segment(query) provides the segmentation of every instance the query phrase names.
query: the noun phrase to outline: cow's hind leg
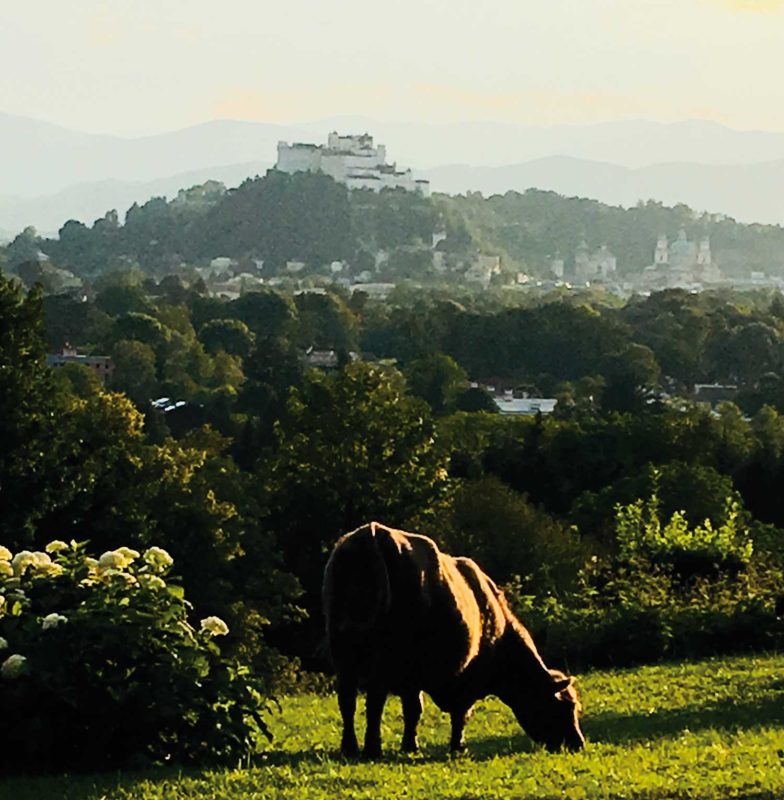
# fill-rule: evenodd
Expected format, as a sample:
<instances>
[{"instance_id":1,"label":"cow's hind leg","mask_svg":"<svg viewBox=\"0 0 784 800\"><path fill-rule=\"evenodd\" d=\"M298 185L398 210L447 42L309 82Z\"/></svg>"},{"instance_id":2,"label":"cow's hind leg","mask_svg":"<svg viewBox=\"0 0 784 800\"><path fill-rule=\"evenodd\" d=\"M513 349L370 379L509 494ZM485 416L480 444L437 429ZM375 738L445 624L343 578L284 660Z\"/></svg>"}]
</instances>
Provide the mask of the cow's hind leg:
<instances>
[{"instance_id":1,"label":"cow's hind leg","mask_svg":"<svg viewBox=\"0 0 784 800\"><path fill-rule=\"evenodd\" d=\"M359 750L354 724L357 692L357 682L353 677L343 673L338 673L337 686L338 702L342 720L341 752L347 757L357 757Z\"/></svg>"},{"instance_id":2,"label":"cow's hind leg","mask_svg":"<svg viewBox=\"0 0 784 800\"><path fill-rule=\"evenodd\" d=\"M471 708L452 711L450 715L451 719L451 725L450 748L452 752L462 752L465 750L464 729L466 723L471 714Z\"/></svg>"},{"instance_id":3,"label":"cow's hind leg","mask_svg":"<svg viewBox=\"0 0 784 800\"><path fill-rule=\"evenodd\" d=\"M365 757L372 758L381 756L381 719L388 692L386 688L372 686L367 690L366 705L366 726L363 753Z\"/></svg>"},{"instance_id":4,"label":"cow's hind leg","mask_svg":"<svg viewBox=\"0 0 784 800\"><path fill-rule=\"evenodd\" d=\"M415 691L401 694L402 707L404 720L404 732L402 742L402 751L412 753L417 752L418 748L417 733L417 726L421 716L423 708L422 692Z\"/></svg>"}]
</instances>

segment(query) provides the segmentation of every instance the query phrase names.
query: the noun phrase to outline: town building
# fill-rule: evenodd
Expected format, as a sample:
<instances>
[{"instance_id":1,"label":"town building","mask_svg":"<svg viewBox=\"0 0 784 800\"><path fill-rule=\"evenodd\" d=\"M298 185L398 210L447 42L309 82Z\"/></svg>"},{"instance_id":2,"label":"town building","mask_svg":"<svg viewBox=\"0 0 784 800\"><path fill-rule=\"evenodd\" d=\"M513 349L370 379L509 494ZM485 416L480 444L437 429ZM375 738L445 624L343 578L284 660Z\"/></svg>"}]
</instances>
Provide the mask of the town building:
<instances>
[{"instance_id":1,"label":"town building","mask_svg":"<svg viewBox=\"0 0 784 800\"><path fill-rule=\"evenodd\" d=\"M114 368L112 360L109 356L92 356L82 355L68 343L66 343L59 354L48 354L46 357L46 365L52 368L59 368L71 363L79 364L87 367L94 371L104 385L112 373Z\"/></svg>"},{"instance_id":2,"label":"town building","mask_svg":"<svg viewBox=\"0 0 784 800\"><path fill-rule=\"evenodd\" d=\"M291 144L283 141L278 143L278 158L275 169L286 173L307 172L320 172L331 176L335 181L345 184L351 189L369 189L376 191L386 188L399 188L408 191L415 191L425 196L430 195L430 185L428 180L415 179L410 169L399 170L395 163L386 163L386 146L374 144L373 137L366 133L359 135L342 135L332 131L326 145L296 142Z\"/></svg>"},{"instance_id":3,"label":"town building","mask_svg":"<svg viewBox=\"0 0 784 800\"><path fill-rule=\"evenodd\" d=\"M464 277L467 283L472 283L481 285L484 290L488 288L494 276L501 274L501 265L500 256L477 253L474 257L473 261L464 274Z\"/></svg>"},{"instance_id":4,"label":"town building","mask_svg":"<svg viewBox=\"0 0 784 800\"><path fill-rule=\"evenodd\" d=\"M600 280L606 280L615 274L617 267L617 259L605 244L592 252L584 240L578 245L574 260L574 277L577 282ZM557 277L562 277L563 265L561 261L560 267L561 275L556 272L557 263L553 265L553 271Z\"/></svg>"},{"instance_id":5,"label":"town building","mask_svg":"<svg viewBox=\"0 0 784 800\"><path fill-rule=\"evenodd\" d=\"M556 398L531 397L524 393L518 393L506 389L502 394L494 394L493 399L495 404L501 414L507 416L525 416L548 415L553 413L558 402Z\"/></svg>"}]
</instances>

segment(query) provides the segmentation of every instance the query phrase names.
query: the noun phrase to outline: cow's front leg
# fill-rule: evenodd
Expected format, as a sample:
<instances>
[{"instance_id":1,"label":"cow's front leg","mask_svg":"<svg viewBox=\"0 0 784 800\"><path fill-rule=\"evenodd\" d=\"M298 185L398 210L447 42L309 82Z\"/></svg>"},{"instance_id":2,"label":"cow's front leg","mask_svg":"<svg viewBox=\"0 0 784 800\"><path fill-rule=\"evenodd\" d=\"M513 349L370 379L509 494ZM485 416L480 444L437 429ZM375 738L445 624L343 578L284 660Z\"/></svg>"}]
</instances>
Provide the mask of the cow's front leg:
<instances>
[{"instance_id":1,"label":"cow's front leg","mask_svg":"<svg viewBox=\"0 0 784 800\"><path fill-rule=\"evenodd\" d=\"M417 726L422 713L423 707L422 692L412 691L401 695L402 706L404 721L404 731L401 748L403 752L413 753L418 751L417 730Z\"/></svg>"},{"instance_id":2,"label":"cow's front leg","mask_svg":"<svg viewBox=\"0 0 784 800\"><path fill-rule=\"evenodd\" d=\"M342 720L341 752L347 757L357 757L359 750L354 725L357 691L357 683L354 678L344 673L339 673L337 680L337 686L338 702Z\"/></svg>"},{"instance_id":3,"label":"cow's front leg","mask_svg":"<svg viewBox=\"0 0 784 800\"><path fill-rule=\"evenodd\" d=\"M451 719L451 725L450 748L452 752L462 752L465 750L464 729L466 723L471 714L471 708L452 711L450 715Z\"/></svg>"},{"instance_id":4,"label":"cow's front leg","mask_svg":"<svg viewBox=\"0 0 784 800\"><path fill-rule=\"evenodd\" d=\"M366 726L363 753L365 757L373 758L381 756L381 722L384 705L388 694L387 689L376 686L368 688L366 700Z\"/></svg>"}]
</instances>

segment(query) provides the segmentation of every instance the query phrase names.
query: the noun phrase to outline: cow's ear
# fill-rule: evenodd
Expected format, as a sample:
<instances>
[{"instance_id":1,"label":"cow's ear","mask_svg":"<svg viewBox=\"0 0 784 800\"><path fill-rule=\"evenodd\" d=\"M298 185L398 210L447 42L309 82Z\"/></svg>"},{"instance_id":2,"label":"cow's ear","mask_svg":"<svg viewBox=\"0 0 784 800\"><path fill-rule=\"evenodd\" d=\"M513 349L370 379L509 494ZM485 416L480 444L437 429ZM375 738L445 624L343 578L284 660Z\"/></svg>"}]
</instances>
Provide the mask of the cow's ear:
<instances>
[{"instance_id":1,"label":"cow's ear","mask_svg":"<svg viewBox=\"0 0 784 800\"><path fill-rule=\"evenodd\" d=\"M564 677L563 679L559 679L554 682L553 686L555 694L559 694L574 684L574 678L570 677Z\"/></svg>"}]
</instances>

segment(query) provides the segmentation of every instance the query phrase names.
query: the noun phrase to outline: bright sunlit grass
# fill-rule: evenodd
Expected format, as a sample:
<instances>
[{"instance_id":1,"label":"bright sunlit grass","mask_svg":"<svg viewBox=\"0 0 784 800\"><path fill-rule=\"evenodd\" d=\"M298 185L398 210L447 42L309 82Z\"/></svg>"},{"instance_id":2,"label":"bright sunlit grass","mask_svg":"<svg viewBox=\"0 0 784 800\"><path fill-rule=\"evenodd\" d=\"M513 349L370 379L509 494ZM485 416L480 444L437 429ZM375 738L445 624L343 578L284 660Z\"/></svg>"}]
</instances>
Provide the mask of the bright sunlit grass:
<instances>
[{"instance_id":1,"label":"bright sunlit grass","mask_svg":"<svg viewBox=\"0 0 784 800\"><path fill-rule=\"evenodd\" d=\"M376 762L349 762L338 756L339 724L335 699L306 696L283 699L283 712L274 725L276 740L257 766L249 769L204 772L163 770L136 774L0 780L1 800L185 800L252 800L256 798L495 798L663 800L668 797L695 800L779 800L784 797L784 656L719 658L694 664L675 664L587 674L580 679L586 710L583 727L590 743L584 753L553 756L532 745L504 706L493 699L479 705L467 728L468 754L452 758L447 751L448 719L429 702L420 727L421 754L411 757L397 753L402 727L399 701L391 699L384 718L384 759Z\"/></svg>"}]
</instances>

